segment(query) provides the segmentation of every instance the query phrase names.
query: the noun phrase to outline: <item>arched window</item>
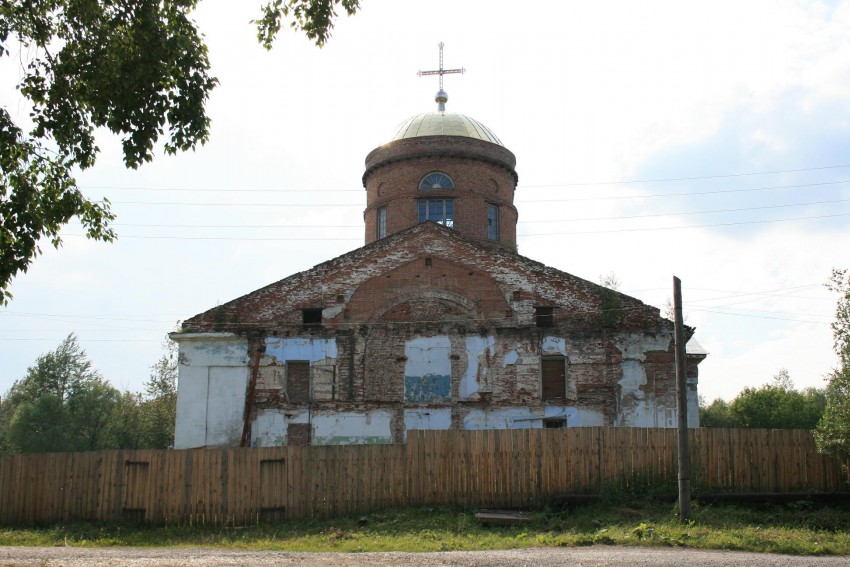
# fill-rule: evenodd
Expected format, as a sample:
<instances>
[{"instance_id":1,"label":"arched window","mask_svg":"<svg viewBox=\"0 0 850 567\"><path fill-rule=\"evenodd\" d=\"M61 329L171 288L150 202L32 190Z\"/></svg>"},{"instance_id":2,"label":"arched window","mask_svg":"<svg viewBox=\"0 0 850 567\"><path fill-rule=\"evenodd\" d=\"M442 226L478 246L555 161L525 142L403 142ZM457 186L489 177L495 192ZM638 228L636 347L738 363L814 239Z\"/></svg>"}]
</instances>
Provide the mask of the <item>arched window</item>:
<instances>
[{"instance_id":1,"label":"arched window","mask_svg":"<svg viewBox=\"0 0 850 567\"><path fill-rule=\"evenodd\" d=\"M444 173L440 172L431 172L422 178L418 187L420 190L441 189L454 189L454 183L450 177Z\"/></svg>"}]
</instances>

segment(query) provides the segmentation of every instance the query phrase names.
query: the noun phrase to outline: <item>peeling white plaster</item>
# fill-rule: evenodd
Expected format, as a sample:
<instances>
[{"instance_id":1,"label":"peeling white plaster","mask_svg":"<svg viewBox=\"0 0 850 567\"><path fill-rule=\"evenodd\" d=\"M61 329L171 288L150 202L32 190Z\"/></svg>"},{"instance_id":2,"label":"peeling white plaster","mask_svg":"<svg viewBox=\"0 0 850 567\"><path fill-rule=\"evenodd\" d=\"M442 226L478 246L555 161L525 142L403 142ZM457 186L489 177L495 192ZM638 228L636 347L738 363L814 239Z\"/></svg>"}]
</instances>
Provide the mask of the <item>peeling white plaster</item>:
<instances>
[{"instance_id":1,"label":"peeling white plaster","mask_svg":"<svg viewBox=\"0 0 850 567\"><path fill-rule=\"evenodd\" d=\"M623 398L629 395L633 396L637 399L644 399L644 393L640 386L646 385L646 377L644 367L642 363L636 360L625 360L621 363L622 377L618 382L621 387L621 394Z\"/></svg>"},{"instance_id":2,"label":"peeling white plaster","mask_svg":"<svg viewBox=\"0 0 850 567\"><path fill-rule=\"evenodd\" d=\"M557 337L548 336L543 339L541 347L542 353L544 355L560 355L567 356L566 345L565 339Z\"/></svg>"},{"instance_id":3,"label":"peeling white plaster","mask_svg":"<svg viewBox=\"0 0 850 567\"><path fill-rule=\"evenodd\" d=\"M344 304L339 304L331 307L323 308L322 315L323 319L333 319L338 315L344 310L345 306Z\"/></svg>"},{"instance_id":4,"label":"peeling white plaster","mask_svg":"<svg viewBox=\"0 0 850 567\"><path fill-rule=\"evenodd\" d=\"M467 399L478 392L480 388L480 378L485 378L489 370L486 364L482 365L484 355L494 356L495 336L489 336L483 337L478 335L466 336L466 350L468 363L466 373L462 377L459 386L459 394L462 399Z\"/></svg>"},{"instance_id":5,"label":"peeling white plaster","mask_svg":"<svg viewBox=\"0 0 850 567\"><path fill-rule=\"evenodd\" d=\"M169 335L179 344L179 359L181 366L243 366L248 364L248 347L246 338L229 333L195 333L189 334L173 333Z\"/></svg>"},{"instance_id":6,"label":"peeling white plaster","mask_svg":"<svg viewBox=\"0 0 850 567\"><path fill-rule=\"evenodd\" d=\"M601 426L605 425L604 417L602 413L597 411L585 409L578 409L575 422L569 422L569 426L586 427L597 426Z\"/></svg>"},{"instance_id":7,"label":"peeling white plaster","mask_svg":"<svg viewBox=\"0 0 850 567\"><path fill-rule=\"evenodd\" d=\"M516 350L512 350L507 352L504 356L503 361L503 367L507 367L508 365L512 365L516 364L517 360L518 360L519 356Z\"/></svg>"},{"instance_id":8,"label":"peeling white plaster","mask_svg":"<svg viewBox=\"0 0 850 567\"><path fill-rule=\"evenodd\" d=\"M645 360L645 353L648 351L667 351L673 338L672 334L660 333L656 335L638 334L631 334L622 336L616 345L621 352L624 360L637 360L641 361Z\"/></svg>"},{"instance_id":9,"label":"peeling white plaster","mask_svg":"<svg viewBox=\"0 0 850 567\"><path fill-rule=\"evenodd\" d=\"M319 445L371 444L392 442L392 433L391 428L392 412L384 410L374 410L363 412L318 412L311 416L312 430L312 444Z\"/></svg>"},{"instance_id":10,"label":"peeling white plaster","mask_svg":"<svg viewBox=\"0 0 850 567\"><path fill-rule=\"evenodd\" d=\"M675 406L669 408L651 394L649 396L640 388L648 383L643 363L647 351L668 351L672 338L671 334L661 333L655 335L639 334L632 334L621 337L617 344L623 356L621 364L622 377L619 381L620 389L620 411L615 425L631 427L676 427L677 413Z\"/></svg>"},{"instance_id":11,"label":"peeling white plaster","mask_svg":"<svg viewBox=\"0 0 850 567\"><path fill-rule=\"evenodd\" d=\"M405 376L425 376L430 375L451 376L450 354L451 346L449 337L444 335L429 337L417 337L405 343L405 355L407 359L405 367Z\"/></svg>"},{"instance_id":12,"label":"peeling white plaster","mask_svg":"<svg viewBox=\"0 0 850 567\"><path fill-rule=\"evenodd\" d=\"M327 359L337 359L337 347L335 338L304 338L300 337L288 338L280 338L270 337L265 340L267 356L274 356L279 362L296 361L308 361L312 363Z\"/></svg>"},{"instance_id":13,"label":"peeling white plaster","mask_svg":"<svg viewBox=\"0 0 850 567\"><path fill-rule=\"evenodd\" d=\"M437 409L425 408L411 408L404 410L405 434L405 438L407 430L446 430L450 428L451 424L451 408L441 408Z\"/></svg>"},{"instance_id":14,"label":"peeling white plaster","mask_svg":"<svg viewBox=\"0 0 850 567\"><path fill-rule=\"evenodd\" d=\"M510 408L473 409L464 417L463 428L467 430L500 429L519 429L538 428L542 427L542 416L533 413L531 409L523 407L512 407Z\"/></svg>"},{"instance_id":15,"label":"peeling white plaster","mask_svg":"<svg viewBox=\"0 0 850 567\"><path fill-rule=\"evenodd\" d=\"M698 394L696 385L688 386L687 395L687 419L689 428L696 428L700 427L699 416L699 407Z\"/></svg>"},{"instance_id":16,"label":"peeling white plaster","mask_svg":"<svg viewBox=\"0 0 850 567\"><path fill-rule=\"evenodd\" d=\"M568 427L577 426L578 409L574 407L554 406L544 406L544 417L549 418L562 418L566 419L566 424Z\"/></svg>"},{"instance_id":17,"label":"peeling white plaster","mask_svg":"<svg viewBox=\"0 0 850 567\"><path fill-rule=\"evenodd\" d=\"M259 447L270 446L279 446L287 444L287 428L286 419L281 410L262 410L258 414L252 425L253 446Z\"/></svg>"}]
</instances>

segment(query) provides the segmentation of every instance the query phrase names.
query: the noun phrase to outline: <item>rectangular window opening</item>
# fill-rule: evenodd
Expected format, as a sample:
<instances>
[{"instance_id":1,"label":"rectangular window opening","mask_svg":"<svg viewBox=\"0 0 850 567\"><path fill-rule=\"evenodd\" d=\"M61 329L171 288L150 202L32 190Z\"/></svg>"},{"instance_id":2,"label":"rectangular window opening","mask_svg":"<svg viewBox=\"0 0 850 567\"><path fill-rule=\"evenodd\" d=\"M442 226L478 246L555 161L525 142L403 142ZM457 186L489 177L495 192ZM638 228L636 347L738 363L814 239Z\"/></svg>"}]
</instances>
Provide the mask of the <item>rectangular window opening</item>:
<instances>
[{"instance_id":1,"label":"rectangular window opening","mask_svg":"<svg viewBox=\"0 0 850 567\"><path fill-rule=\"evenodd\" d=\"M544 428L549 429L554 429L567 427L566 426L567 421L566 418L547 418L543 420L543 424Z\"/></svg>"},{"instance_id":2,"label":"rectangular window opening","mask_svg":"<svg viewBox=\"0 0 850 567\"><path fill-rule=\"evenodd\" d=\"M487 204L487 237L491 240L499 240L499 206L494 204Z\"/></svg>"},{"instance_id":3,"label":"rectangular window opening","mask_svg":"<svg viewBox=\"0 0 850 567\"><path fill-rule=\"evenodd\" d=\"M387 235L387 207L380 207L377 211L376 236L379 239L385 238Z\"/></svg>"},{"instance_id":4,"label":"rectangular window opening","mask_svg":"<svg viewBox=\"0 0 850 567\"><path fill-rule=\"evenodd\" d=\"M322 308L307 308L302 310L302 318L303 324L308 325L317 325L322 323Z\"/></svg>"},{"instance_id":5,"label":"rectangular window opening","mask_svg":"<svg viewBox=\"0 0 850 567\"><path fill-rule=\"evenodd\" d=\"M541 359L541 387L543 401L567 400L566 357L551 357Z\"/></svg>"},{"instance_id":6,"label":"rectangular window opening","mask_svg":"<svg viewBox=\"0 0 850 567\"><path fill-rule=\"evenodd\" d=\"M443 225L449 228L453 228L453 199L419 199L419 222L432 221Z\"/></svg>"},{"instance_id":7,"label":"rectangular window opening","mask_svg":"<svg viewBox=\"0 0 850 567\"><path fill-rule=\"evenodd\" d=\"M286 393L289 404L307 404L310 400L310 365L309 361L287 361L286 366Z\"/></svg>"},{"instance_id":8,"label":"rectangular window opening","mask_svg":"<svg viewBox=\"0 0 850 567\"><path fill-rule=\"evenodd\" d=\"M554 315L552 307L535 307L535 323L538 328L548 328L554 326Z\"/></svg>"}]
</instances>

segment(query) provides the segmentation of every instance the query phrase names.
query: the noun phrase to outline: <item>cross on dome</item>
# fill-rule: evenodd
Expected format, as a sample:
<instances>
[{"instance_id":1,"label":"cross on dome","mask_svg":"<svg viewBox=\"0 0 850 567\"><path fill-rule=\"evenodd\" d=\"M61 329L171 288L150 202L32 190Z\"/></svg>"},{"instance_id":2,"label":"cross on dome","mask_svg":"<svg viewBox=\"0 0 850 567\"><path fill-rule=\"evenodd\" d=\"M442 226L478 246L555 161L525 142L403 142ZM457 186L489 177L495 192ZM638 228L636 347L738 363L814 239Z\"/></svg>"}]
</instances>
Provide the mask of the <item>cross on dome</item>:
<instances>
[{"instance_id":1,"label":"cross on dome","mask_svg":"<svg viewBox=\"0 0 850 567\"><path fill-rule=\"evenodd\" d=\"M428 71L418 71L417 75L421 77L427 75L439 75L439 90L435 96L435 100L438 104L438 112L445 112L445 104L448 99L447 93L443 89L443 75L448 74L461 74L465 73L465 68L453 69L443 69L443 53L444 43L440 42L438 45L439 49L439 69Z\"/></svg>"}]
</instances>

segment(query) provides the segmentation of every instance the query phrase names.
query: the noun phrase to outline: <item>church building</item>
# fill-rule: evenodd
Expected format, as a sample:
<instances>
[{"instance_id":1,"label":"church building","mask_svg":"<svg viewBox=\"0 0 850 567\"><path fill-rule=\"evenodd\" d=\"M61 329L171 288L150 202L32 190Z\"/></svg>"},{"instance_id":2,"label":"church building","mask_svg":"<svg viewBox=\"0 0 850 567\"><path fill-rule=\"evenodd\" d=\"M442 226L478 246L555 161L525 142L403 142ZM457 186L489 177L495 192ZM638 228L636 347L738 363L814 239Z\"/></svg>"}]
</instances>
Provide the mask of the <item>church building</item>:
<instances>
[{"instance_id":1,"label":"church building","mask_svg":"<svg viewBox=\"0 0 850 567\"><path fill-rule=\"evenodd\" d=\"M495 429L592 426L675 427L677 422L673 324L655 308L631 297L532 260L516 253L516 157L488 127L471 117L445 112L446 94L441 88L437 95L438 111L410 117L390 140L367 155L362 180L367 196L364 246L189 318L172 338L179 343L179 375L175 448L214 446L268 446L292 444L404 443L408 429ZM688 356L689 424L698 427L697 366L707 353L692 346Z\"/></svg>"}]
</instances>

